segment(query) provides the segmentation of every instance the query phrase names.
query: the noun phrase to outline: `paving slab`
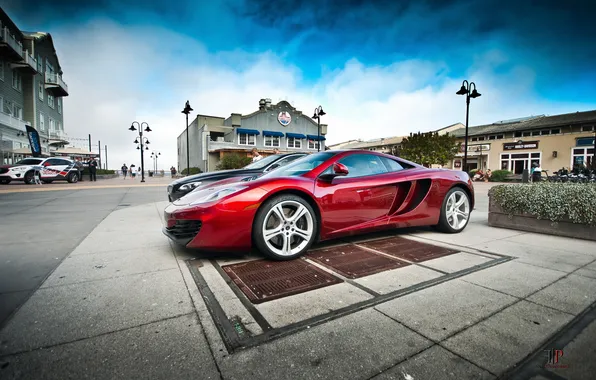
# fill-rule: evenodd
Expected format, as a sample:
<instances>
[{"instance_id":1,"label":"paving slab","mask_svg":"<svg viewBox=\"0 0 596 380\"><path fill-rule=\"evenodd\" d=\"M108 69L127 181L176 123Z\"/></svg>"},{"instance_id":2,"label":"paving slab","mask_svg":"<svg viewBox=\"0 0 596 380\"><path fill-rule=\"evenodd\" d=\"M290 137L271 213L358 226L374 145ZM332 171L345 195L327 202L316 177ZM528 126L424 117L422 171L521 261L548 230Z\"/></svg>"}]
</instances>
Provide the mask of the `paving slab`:
<instances>
[{"instance_id":1,"label":"paving slab","mask_svg":"<svg viewBox=\"0 0 596 380\"><path fill-rule=\"evenodd\" d=\"M572 315L548 308L522 300L487 319L444 341L441 345L494 374L500 374L522 360L535 350L557 331L572 319Z\"/></svg>"},{"instance_id":2,"label":"paving slab","mask_svg":"<svg viewBox=\"0 0 596 380\"><path fill-rule=\"evenodd\" d=\"M225 380L242 379L309 379L366 379L378 374L380 368L388 368L432 345L430 341L372 309L367 309L356 313L269 343L249 350L239 352L220 361L219 366Z\"/></svg>"},{"instance_id":3,"label":"paving slab","mask_svg":"<svg viewBox=\"0 0 596 380\"><path fill-rule=\"evenodd\" d=\"M461 280L479 285L518 297L523 298L540 289L556 281L566 275L566 273L536 266L514 261L508 262L467 275L460 278Z\"/></svg>"},{"instance_id":4,"label":"paving slab","mask_svg":"<svg viewBox=\"0 0 596 380\"><path fill-rule=\"evenodd\" d=\"M455 254L430 260L424 262L425 266L440 270L444 272L453 273L486 263L492 259L483 256L462 252Z\"/></svg>"},{"instance_id":5,"label":"paving slab","mask_svg":"<svg viewBox=\"0 0 596 380\"><path fill-rule=\"evenodd\" d=\"M473 248L482 249L500 254L516 257L517 261L555 270L567 272L571 272L593 261L594 257L588 254L569 251L566 250L564 245L560 244L554 244L549 248L510 241L505 239L496 241L473 245Z\"/></svg>"},{"instance_id":6,"label":"paving slab","mask_svg":"<svg viewBox=\"0 0 596 380\"><path fill-rule=\"evenodd\" d=\"M109 233L104 236L94 234L86 239L71 252L71 255L90 254L94 254L112 251L123 251L140 248L153 247L170 247L168 238L159 231L153 231L153 233L142 235L119 234Z\"/></svg>"},{"instance_id":7,"label":"paving slab","mask_svg":"<svg viewBox=\"0 0 596 380\"><path fill-rule=\"evenodd\" d=\"M487 371L452 353L440 346L435 345L419 354L391 368L370 380L411 379L438 380L448 379L463 380L495 379L495 377Z\"/></svg>"},{"instance_id":8,"label":"paving slab","mask_svg":"<svg viewBox=\"0 0 596 380\"><path fill-rule=\"evenodd\" d=\"M596 256L596 242L594 241L571 238L551 235L534 233L525 233L527 234L509 237L505 240L512 242L546 248L550 249L560 247L568 251L592 255L592 256Z\"/></svg>"},{"instance_id":9,"label":"paving slab","mask_svg":"<svg viewBox=\"0 0 596 380\"><path fill-rule=\"evenodd\" d=\"M527 300L565 312L576 315L580 313L592 304L596 299L596 279L595 279L572 274L567 277L562 279L543 289L527 298Z\"/></svg>"},{"instance_id":10,"label":"paving slab","mask_svg":"<svg viewBox=\"0 0 596 380\"><path fill-rule=\"evenodd\" d=\"M368 288L380 294L386 294L394 291L401 290L406 288L423 282L441 277L443 274L439 272L428 269L415 265L408 265L408 266L387 271L368 276L355 280L359 284Z\"/></svg>"},{"instance_id":11,"label":"paving slab","mask_svg":"<svg viewBox=\"0 0 596 380\"><path fill-rule=\"evenodd\" d=\"M585 268L581 268L574 272L573 273L580 276L587 277L591 278L596 279L596 270L593 270Z\"/></svg>"},{"instance_id":12,"label":"paving slab","mask_svg":"<svg viewBox=\"0 0 596 380\"><path fill-rule=\"evenodd\" d=\"M257 309L273 327L281 327L313 317L324 314L334 310L340 309L365 300L372 299L372 295L347 283L338 284L295 295L274 300L257 305Z\"/></svg>"},{"instance_id":13,"label":"paving slab","mask_svg":"<svg viewBox=\"0 0 596 380\"><path fill-rule=\"evenodd\" d=\"M434 341L440 341L462 329L472 325L502 308L517 301L516 298L456 279L383 303L374 308Z\"/></svg>"},{"instance_id":14,"label":"paving slab","mask_svg":"<svg viewBox=\"0 0 596 380\"><path fill-rule=\"evenodd\" d=\"M0 370L1 379L42 379L47 380L82 379L220 379L219 373L210 352L196 315L191 314L161 321L113 333L41 350L0 358L0 363L5 363L5 368Z\"/></svg>"},{"instance_id":15,"label":"paving slab","mask_svg":"<svg viewBox=\"0 0 596 380\"><path fill-rule=\"evenodd\" d=\"M42 288L50 287L88 281L118 277L133 274L147 273L161 270L176 269L178 265L170 247L158 246L116 251L111 251L99 253L91 255L73 255L66 258L62 263L43 284Z\"/></svg>"},{"instance_id":16,"label":"paving slab","mask_svg":"<svg viewBox=\"0 0 596 380\"><path fill-rule=\"evenodd\" d=\"M49 346L107 333L189 313L193 310L182 276L178 269L150 273L41 289L36 292L19 310L0 333L0 355Z\"/></svg>"},{"instance_id":17,"label":"paving slab","mask_svg":"<svg viewBox=\"0 0 596 380\"><path fill-rule=\"evenodd\" d=\"M593 379L596 372L596 344L594 344L596 335L596 321L594 321L589 325L585 329L563 348L563 356L558 363L562 366L567 365L567 368L557 368L547 369L551 372L568 379ZM559 346L557 349L561 349Z\"/></svg>"},{"instance_id":18,"label":"paving slab","mask_svg":"<svg viewBox=\"0 0 596 380\"><path fill-rule=\"evenodd\" d=\"M412 235L462 246L471 246L506 238L509 237L524 234L523 232L513 230L493 228L486 225L473 223L469 223L463 231L457 234L446 234L427 230L425 231L413 232Z\"/></svg>"}]
</instances>

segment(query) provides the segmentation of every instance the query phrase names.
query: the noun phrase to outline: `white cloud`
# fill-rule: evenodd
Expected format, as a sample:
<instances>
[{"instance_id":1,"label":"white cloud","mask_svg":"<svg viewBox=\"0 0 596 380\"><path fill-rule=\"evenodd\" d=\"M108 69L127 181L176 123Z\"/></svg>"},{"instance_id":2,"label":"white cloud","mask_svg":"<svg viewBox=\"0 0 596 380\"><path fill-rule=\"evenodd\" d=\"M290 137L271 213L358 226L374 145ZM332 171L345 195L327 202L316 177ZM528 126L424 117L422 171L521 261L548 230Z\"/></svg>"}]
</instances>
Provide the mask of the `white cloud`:
<instances>
[{"instance_id":1,"label":"white cloud","mask_svg":"<svg viewBox=\"0 0 596 380\"><path fill-rule=\"evenodd\" d=\"M369 139L385 136L406 135L410 132L430 130L465 120L465 99L455 94L461 85L461 80L449 79L449 65L443 62L411 61L397 62L387 66L368 67L355 60L348 61L342 69L326 73L315 85L305 85L299 68L288 64L269 52L254 54L241 51L210 53L201 44L186 37L162 29L127 27L103 20L52 32L70 92L64 103L66 131L70 136L84 138L91 132L94 145L100 140L109 147L108 157L111 168L119 168L123 163L140 165L139 152L133 143L134 134L127 130L133 120L148 122L153 130L148 136L152 143L149 147L162 153L158 168L165 169L176 164L176 137L184 130L185 122L181 111L187 98L197 113L227 117L231 112L250 113L257 108L259 99L269 96L274 102L285 98L308 116L320 103L328 114L321 120L328 125L328 144L354 138ZM480 56L471 66L468 77L474 80L483 96L472 101L470 116L471 125L541 113L553 114L588 109L590 105L553 103L539 98L531 91L535 73L520 65L495 75L495 68L508 61L508 57L497 50ZM145 164L150 165L149 154Z\"/></svg>"}]
</instances>

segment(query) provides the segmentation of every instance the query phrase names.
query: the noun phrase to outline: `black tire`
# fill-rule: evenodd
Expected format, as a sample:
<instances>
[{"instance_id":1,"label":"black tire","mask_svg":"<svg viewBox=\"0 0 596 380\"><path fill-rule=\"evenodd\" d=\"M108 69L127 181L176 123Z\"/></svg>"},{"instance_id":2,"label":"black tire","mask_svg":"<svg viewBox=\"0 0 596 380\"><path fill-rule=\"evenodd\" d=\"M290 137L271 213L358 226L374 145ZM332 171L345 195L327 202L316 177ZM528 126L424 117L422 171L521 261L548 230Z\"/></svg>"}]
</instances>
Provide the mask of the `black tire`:
<instances>
[{"instance_id":1,"label":"black tire","mask_svg":"<svg viewBox=\"0 0 596 380\"><path fill-rule=\"evenodd\" d=\"M470 197L464 189L460 187L454 187L449 190L445 196L442 203L441 208L441 212L439 222L436 226L436 229L442 232L447 233L458 233L464 230L469 222L471 211ZM456 228L449 223L449 219L453 217L448 216L448 212L447 208L450 197L455 193L456 195L456 200L458 196L464 196L467 203L467 210L468 208L467 217L464 223L460 225Z\"/></svg>"},{"instance_id":2,"label":"black tire","mask_svg":"<svg viewBox=\"0 0 596 380\"><path fill-rule=\"evenodd\" d=\"M77 183L79 179L78 174L73 172L70 172L67 177L67 181L70 183Z\"/></svg>"},{"instance_id":3,"label":"black tire","mask_svg":"<svg viewBox=\"0 0 596 380\"><path fill-rule=\"evenodd\" d=\"M1 181L0 179L0 184L6 184L6 185L10 183L12 181L9 179L2 179Z\"/></svg>"},{"instance_id":4,"label":"black tire","mask_svg":"<svg viewBox=\"0 0 596 380\"><path fill-rule=\"evenodd\" d=\"M33 184L34 182L34 172L32 171L28 171L24 176L24 183L28 185Z\"/></svg>"},{"instance_id":5,"label":"black tire","mask_svg":"<svg viewBox=\"0 0 596 380\"><path fill-rule=\"evenodd\" d=\"M299 196L291 194L283 194L271 198L264 202L257 213L254 220L252 234L254 243L257 249L268 258L279 261L295 259L307 252L317 238L319 222L315 213L311 205L303 198ZM297 207L294 212L301 210L300 205L304 207L304 213L295 221L278 221L278 228L283 222L286 226L285 229L281 228L280 233L269 239L271 246L280 245L282 252L285 246L285 242L289 241L290 252L285 254L281 254L272 249L263 236L263 227L265 223L271 222L271 218L279 219L275 216L269 214L273 212L274 207L279 206L285 207L284 216L290 218L295 214L285 215L285 211L291 212L293 207ZM311 227L312 232L308 240L301 237L293 237L302 235L292 234L295 228L299 231L308 231L308 224L311 223ZM276 239L276 243L271 242L272 239ZM296 249L295 253L290 251ZM293 249L292 244L296 244Z\"/></svg>"}]
</instances>

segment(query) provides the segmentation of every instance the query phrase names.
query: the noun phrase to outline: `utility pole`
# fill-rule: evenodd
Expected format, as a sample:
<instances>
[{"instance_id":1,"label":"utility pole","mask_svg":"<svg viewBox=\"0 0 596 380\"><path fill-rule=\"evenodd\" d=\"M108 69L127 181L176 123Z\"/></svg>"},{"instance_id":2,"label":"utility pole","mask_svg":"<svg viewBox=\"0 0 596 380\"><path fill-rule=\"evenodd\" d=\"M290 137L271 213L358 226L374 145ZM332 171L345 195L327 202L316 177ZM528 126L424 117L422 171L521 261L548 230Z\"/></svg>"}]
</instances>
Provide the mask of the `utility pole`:
<instances>
[{"instance_id":1,"label":"utility pole","mask_svg":"<svg viewBox=\"0 0 596 380\"><path fill-rule=\"evenodd\" d=\"M92 150L91 135L92 134L89 134L89 150L90 154Z\"/></svg>"},{"instance_id":2,"label":"utility pole","mask_svg":"<svg viewBox=\"0 0 596 380\"><path fill-rule=\"evenodd\" d=\"M108 152L107 145L105 145L105 146L105 170L108 170L108 157L107 150Z\"/></svg>"},{"instance_id":3,"label":"utility pole","mask_svg":"<svg viewBox=\"0 0 596 380\"><path fill-rule=\"evenodd\" d=\"M101 162L101 143L102 142L98 141L98 151L99 165L100 169L102 167Z\"/></svg>"}]
</instances>

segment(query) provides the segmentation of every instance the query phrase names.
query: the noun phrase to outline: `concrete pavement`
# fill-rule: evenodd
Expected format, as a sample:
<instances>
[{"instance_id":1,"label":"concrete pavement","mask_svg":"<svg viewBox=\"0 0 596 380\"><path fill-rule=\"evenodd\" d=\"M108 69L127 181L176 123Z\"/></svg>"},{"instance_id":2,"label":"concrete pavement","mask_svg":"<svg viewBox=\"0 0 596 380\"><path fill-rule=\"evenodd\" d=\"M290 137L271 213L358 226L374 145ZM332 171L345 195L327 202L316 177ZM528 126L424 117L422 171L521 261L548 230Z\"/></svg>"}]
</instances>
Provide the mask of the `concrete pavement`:
<instances>
[{"instance_id":1,"label":"concrete pavement","mask_svg":"<svg viewBox=\"0 0 596 380\"><path fill-rule=\"evenodd\" d=\"M164 203L149 188L139 189L143 202L113 209L74 248L0 331L0 378L44 379L89 378L310 379L465 379L514 377L522 372L508 372L520 362L525 378L549 378L552 374L580 380L594 373L584 354L594 340L596 331L589 319L596 300L596 243L493 228L487 226L488 203L486 193L490 184L477 184L477 207L465 232L450 236L423 229L396 232L408 238L458 249L457 254L398 269L380 283L365 276L357 287L348 282L258 305L257 310L274 326L286 326L371 297L362 290L392 283L412 290L389 300L327 320L249 348L229 351L187 261L192 259L227 316L242 316L244 327L256 336L262 333L251 312L214 268L215 264L249 260L254 257L225 256L207 257L172 246L160 232ZM546 358L541 351L552 338L552 349L563 350L562 363L570 367L550 371L545 369ZM586 327L569 337L568 324L577 319ZM445 279L425 287L419 285L439 278ZM513 257L507 261L496 261L501 255ZM493 260L494 266L482 266ZM460 272L459 278L448 276Z\"/></svg>"}]
</instances>

